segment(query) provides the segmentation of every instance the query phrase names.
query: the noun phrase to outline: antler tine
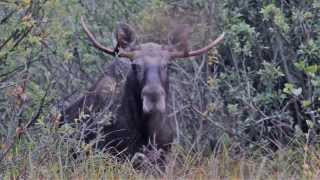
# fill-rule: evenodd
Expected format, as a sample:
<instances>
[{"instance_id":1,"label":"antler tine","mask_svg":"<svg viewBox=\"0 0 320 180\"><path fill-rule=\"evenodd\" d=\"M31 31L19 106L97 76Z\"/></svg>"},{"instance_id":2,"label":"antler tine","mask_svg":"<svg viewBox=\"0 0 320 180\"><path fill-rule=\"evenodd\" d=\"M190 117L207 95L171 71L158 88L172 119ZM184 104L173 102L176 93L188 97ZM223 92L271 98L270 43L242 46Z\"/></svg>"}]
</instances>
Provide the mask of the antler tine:
<instances>
[{"instance_id":1,"label":"antler tine","mask_svg":"<svg viewBox=\"0 0 320 180\"><path fill-rule=\"evenodd\" d=\"M225 33L222 33L219 37L206 46L200 49L185 53L186 52L174 52L172 55L173 58L184 58L194 56L200 55L206 52L215 46L219 43L224 39Z\"/></svg>"},{"instance_id":2,"label":"antler tine","mask_svg":"<svg viewBox=\"0 0 320 180\"><path fill-rule=\"evenodd\" d=\"M90 31L86 25L84 21L84 19L82 15L80 19L81 23L81 24L86 34L94 47L104 52L113 56L116 56L116 54L115 50L109 48L104 46L98 42L94 36ZM123 57L131 59L133 58L134 54L133 52L119 52L118 55L119 57Z\"/></svg>"}]
</instances>

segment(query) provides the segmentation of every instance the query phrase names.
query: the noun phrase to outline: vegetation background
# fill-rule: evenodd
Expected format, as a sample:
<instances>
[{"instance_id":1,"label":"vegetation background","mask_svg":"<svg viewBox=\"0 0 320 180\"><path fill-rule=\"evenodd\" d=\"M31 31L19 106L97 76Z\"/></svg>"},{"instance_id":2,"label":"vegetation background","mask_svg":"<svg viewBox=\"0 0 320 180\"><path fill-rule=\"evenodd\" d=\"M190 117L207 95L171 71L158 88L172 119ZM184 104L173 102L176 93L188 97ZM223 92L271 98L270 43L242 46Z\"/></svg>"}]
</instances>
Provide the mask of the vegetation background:
<instances>
[{"instance_id":1,"label":"vegetation background","mask_svg":"<svg viewBox=\"0 0 320 180\"><path fill-rule=\"evenodd\" d=\"M57 129L56 122L61 108L73 102L87 90L104 71L105 67L115 59L96 50L90 46L79 22L81 16L85 16L90 28L102 44L113 46L113 31L117 21L129 22L139 33L139 40L166 43L166 35L175 24L188 23L193 30L189 41L192 48L202 47L222 32L226 32L225 42L207 54L184 61L173 61L170 66L170 101L171 115L179 125L177 143L166 171L162 173L162 178L169 179L185 178L206 179L311 179L320 177L319 129L320 115L320 0L314 0L64 0L0 0L0 179L120 179L142 179L159 178L151 172L133 169L130 161L123 163L108 155L94 150L71 135L79 129L67 126ZM70 147L77 147L84 154L91 153L80 160L71 160L69 152ZM102 112L98 117L103 120L108 120L111 112Z\"/></svg>"}]
</instances>

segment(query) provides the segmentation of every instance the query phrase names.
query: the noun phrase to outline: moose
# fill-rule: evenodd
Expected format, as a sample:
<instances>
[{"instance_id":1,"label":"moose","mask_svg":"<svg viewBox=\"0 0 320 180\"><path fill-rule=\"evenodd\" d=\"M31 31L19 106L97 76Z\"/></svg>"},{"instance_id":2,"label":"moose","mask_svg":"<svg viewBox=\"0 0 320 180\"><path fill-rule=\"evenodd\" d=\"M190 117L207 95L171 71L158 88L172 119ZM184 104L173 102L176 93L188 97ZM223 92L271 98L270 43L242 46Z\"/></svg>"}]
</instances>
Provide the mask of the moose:
<instances>
[{"instance_id":1,"label":"moose","mask_svg":"<svg viewBox=\"0 0 320 180\"><path fill-rule=\"evenodd\" d=\"M169 152L176 135L176 126L174 122L167 117L168 108L167 103L169 95L169 82L167 66L174 59L180 59L203 54L223 40L224 33L205 47L193 51L189 51L187 37L189 32L185 26L180 26L169 33L167 46L149 42L142 44L138 43L136 34L128 24L123 23L119 23L116 28L115 35L117 42L115 48L109 48L104 46L98 42L85 23L83 17L81 17L81 24L92 46L105 53L116 57L129 60L127 74L122 95L121 96L120 105L116 112L116 120L109 125L105 125L100 132L103 138L97 143L99 148L113 153L117 153L121 152L127 155L131 156L138 152L141 152L142 147L148 146L150 144L165 153ZM107 96L114 96L110 87L116 84L114 79L107 75L103 75L93 86L86 95L66 109L65 114L65 119L71 120L77 116L79 111L85 107L91 107L91 111L98 111L102 109L105 104L105 100ZM84 138L88 142L97 137L97 132L91 132ZM108 69L113 71L114 67Z\"/></svg>"}]
</instances>

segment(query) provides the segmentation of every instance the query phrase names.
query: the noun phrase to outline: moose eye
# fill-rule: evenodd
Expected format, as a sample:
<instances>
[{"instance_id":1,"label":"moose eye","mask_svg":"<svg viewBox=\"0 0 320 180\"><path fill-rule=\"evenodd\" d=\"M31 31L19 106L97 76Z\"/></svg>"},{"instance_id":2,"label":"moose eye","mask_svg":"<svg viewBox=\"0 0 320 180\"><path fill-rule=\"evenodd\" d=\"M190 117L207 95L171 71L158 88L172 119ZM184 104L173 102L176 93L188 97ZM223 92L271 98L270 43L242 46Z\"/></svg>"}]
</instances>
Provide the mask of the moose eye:
<instances>
[{"instance_id":1,"label":"moose eye","mask_svg":"<svg viewBox=\"0 0 320 180\"><path fill-rule=\"evenodd\" d=\"M166 73L167 69L167 65L165 64L166 65L161 65L160 69L161 67L161 71L165 71Z\"/></svg>"},{"instance_id":2,"label":"moose eye","mask_svg":"<svg viewBox=\"0 0 320 180\"><path fill-rule=\"evenodd\" d=\"M143 73L144 69L143 71L143 65L139 64L132 64L132 69L136 76L139 81L142 81L143 80L143 76L144 72Z\"/></svg>"},{"instance_id":3,"label":"moose eye","mask_svg":"<svg viewBox=\"0 0 320 180\"><path fill-rule=\"evenodd\" d=\"M132 68L135 73L138 73L142 71L142 69L141 65L137 64L132 64Z\"/></svg>"}]
</instances>

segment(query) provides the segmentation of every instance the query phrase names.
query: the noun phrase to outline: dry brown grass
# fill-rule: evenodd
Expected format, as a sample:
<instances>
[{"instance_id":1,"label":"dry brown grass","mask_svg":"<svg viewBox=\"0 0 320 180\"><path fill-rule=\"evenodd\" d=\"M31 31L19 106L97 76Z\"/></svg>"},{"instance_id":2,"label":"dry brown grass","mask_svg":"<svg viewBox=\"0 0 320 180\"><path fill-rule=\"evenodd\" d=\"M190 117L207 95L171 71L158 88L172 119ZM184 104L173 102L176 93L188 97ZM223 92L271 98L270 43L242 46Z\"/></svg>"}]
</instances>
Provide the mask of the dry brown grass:
<instances>
[{"instance_id":1,"label":"dry brown grass","mask_svg":"<svg viewBox=\"0 0 320 180\"><path fill-rule=\"evenodd\" d=\"M315 147L302 146L282 149L267 156L260 154L246 154L233 158L228 149L220 149L218 153L214 153L209 156L205 156L200 153L196 153L184 150L177 146L169 156L167 165L164 171L158 170L162 168L155 166L151 168L135 169L130 160L122 162L111 156L101 153L92 153L81 160L71 160L65 156L62 152L47 152L48 154L44 155L42 160L35 160L34 156L38 156L31 152L25 153L19 156L20 160L16 160L17 164L10 164L10 167L6 167L2 175L2 179L73 179L77 180L86 179L112 179L116 180L121 179L195 179L230 179L234 180L241 179L246 180L250 179L254 180L259 179L319 179L320 171L320 153ZM18 153L16 149L11 153L5 159L13 161L13 153Z\"/></svg>"}]
</instances>

